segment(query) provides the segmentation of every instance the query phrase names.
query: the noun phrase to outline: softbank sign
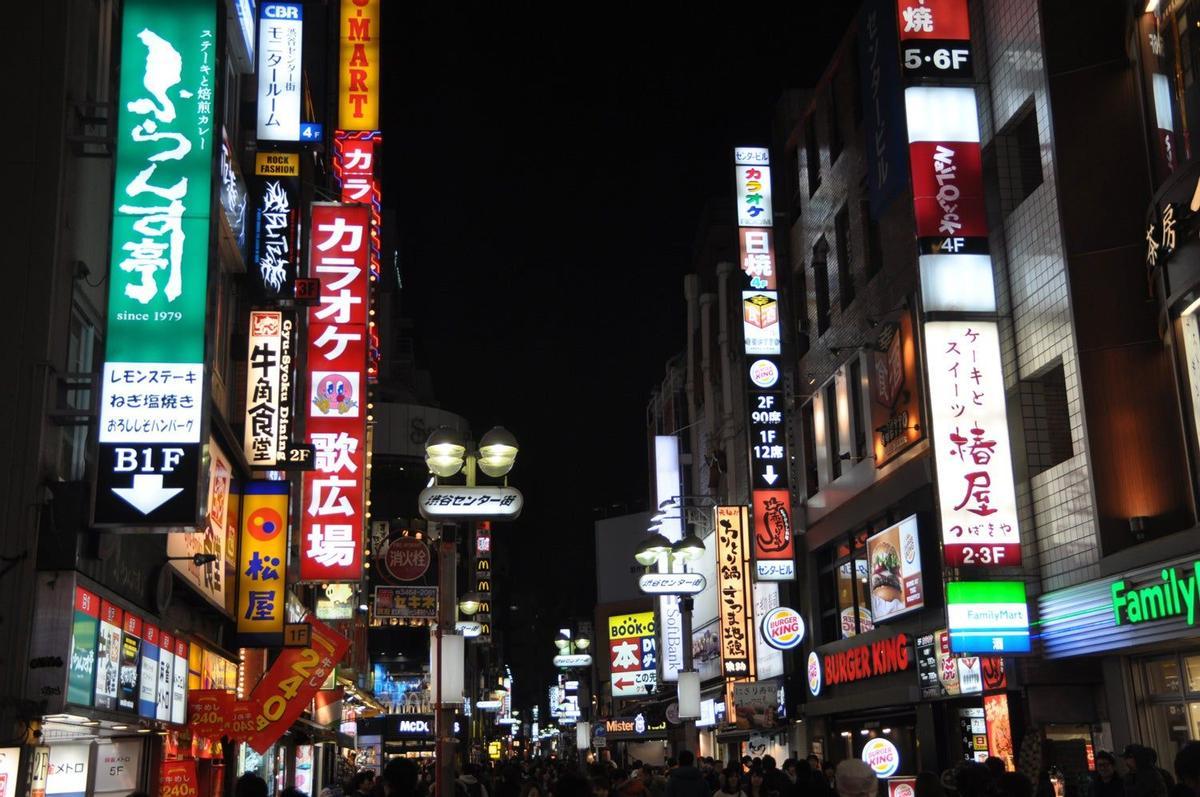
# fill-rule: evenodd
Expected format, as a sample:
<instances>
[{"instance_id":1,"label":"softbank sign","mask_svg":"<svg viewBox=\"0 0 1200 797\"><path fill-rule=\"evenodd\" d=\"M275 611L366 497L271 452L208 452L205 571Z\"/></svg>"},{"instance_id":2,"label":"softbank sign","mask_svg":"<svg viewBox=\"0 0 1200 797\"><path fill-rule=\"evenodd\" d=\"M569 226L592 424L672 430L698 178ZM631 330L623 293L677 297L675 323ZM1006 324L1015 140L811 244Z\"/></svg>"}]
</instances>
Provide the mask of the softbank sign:
<instances>
[{"instance_id":1,"label":"softbank sign","mask_svg":"<svg viewBox=\"0 0 1200 797\"><path fill-rule=\"evenodd\" d=\"M679 672L683 667L683 645L682 618L677 599L672 595L664 595L659 600L659 618L662 677L664 681L677 681ZM682 492L681 487L678 440L675 436L662 435L655 438L655 457L656 495L658 506L663 507L664 502L673 500L678 501ZM670 542L676 542L683 536L682 523L683 507L669 506L661 510L668 516L662 520L659 530ZM659 573L669 572L667 557L663 557L658 566Z\"/></svg>"},{"instance_id":2,"label":"softbank sign","mask_svg":"<svg viewBox=\"0 0 1200 797\"><path fill-rule=\"evenodd\" d=\"M1192 563L1191 568L1181 573L1174 568L1165 568L1160 571L1161 582L1135 588L1129 586L1125 580L1118 580L1110 586L1115 623L1132 625L1167 618L1185 618L1189 626L1195 626L1197 598L1200 593L1200 560Z\"/></svg>"}]
</instances>

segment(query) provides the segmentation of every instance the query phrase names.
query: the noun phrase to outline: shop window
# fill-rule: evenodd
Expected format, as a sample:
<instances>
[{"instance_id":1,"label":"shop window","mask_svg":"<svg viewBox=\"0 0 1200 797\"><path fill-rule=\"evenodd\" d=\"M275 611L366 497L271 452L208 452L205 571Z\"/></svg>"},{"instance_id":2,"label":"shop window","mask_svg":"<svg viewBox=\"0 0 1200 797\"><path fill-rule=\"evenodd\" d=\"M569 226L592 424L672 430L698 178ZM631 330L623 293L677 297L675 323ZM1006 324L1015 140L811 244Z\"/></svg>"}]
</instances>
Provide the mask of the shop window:
<instances>
[{"instance_id":1,"label":"shop window","mask_svg":"<svg viewBox=\"0 0 1200 797\"><path fill-rule=\"evenodd\" d=\"M84 378L97 370L97 354L99 343L96 328L82 308L76 303L72 308L68 336L67 360L65 364L66 388L60 398L61 409L85 412L91 408L93 401L93 392ZM60 438L58 464L58 477L66 481L80 481L85 479L91 459L91 451L88 445L89 427L88 423L64 423L60 428Z\"/></svg>"},{"instance_id":2,"label":"shop window","mask_svg":"<svg viewBox=\"0 0 1200 797\"><path fill-rule=\"evenodd\" d=\"M1038 131L1038 120L1032 97L1022 109L994 138L993 150L997 171L1001 212L1005 218L1022 203L1043 181L1041 149Z\"/></svg>"},{"instance_id":3,"label":"shop window","mask_svg":"<svg viewBox=\"0 0 1200 797\"><path fill-rule=\"evenodd\" d=\"M838 545L824 554L825 558L821 565L820 592L823 640L827 642L851 637L873 630L869 599L869 572L865 547L866 532L864 530L855 540L853 548L847 544Z\"/></svg>"},{"instance_id":4,"label":"shop window","mask_svg":"<svg viewBox=\"0 0 1200 797\"><path fill-rule=\"evenodd\" d=\"M814 246L812 252L812 265L815 297L816 303L816 330L819 337L830 327L830 305L828 263L828 245L824 237L821 237Z\"/></svg>"},{"instance_id":5,"label":"shop window","mask_svg":"<svg viewBox=\"0 0 1200 797\"><path fill-rule=\"evenodd\" d=\"M809 195L814 194L821 184L821 173L819 143L817 137L814 113L809 115L805 123L805 145L807 176Z\"/></svg>"},{"instance_id":6,"label":"shop window","mask_svg":"<svg viewBox=\"0 0 1200 797\"><path fill-rule=\"evenodd\" d=\"M835 217L835 239L837 262L840 305L844 311L855 298L855 290L852 272L850 237L848 208L844 204Z\"/></svg>"},{"instance_id":7,"label":"shop window","mask_svg":"<svg viewBox=\"0 0 1200 797\"><path fill-rule=\"evenodd\" d=\"M1036 476L1073 456L1069 407L1065 382L1065 375L1061 360L1037 376L1019 381L1019 393L1023 422L1027 461L1030 476Z\"/></svg>"}]
</instances>

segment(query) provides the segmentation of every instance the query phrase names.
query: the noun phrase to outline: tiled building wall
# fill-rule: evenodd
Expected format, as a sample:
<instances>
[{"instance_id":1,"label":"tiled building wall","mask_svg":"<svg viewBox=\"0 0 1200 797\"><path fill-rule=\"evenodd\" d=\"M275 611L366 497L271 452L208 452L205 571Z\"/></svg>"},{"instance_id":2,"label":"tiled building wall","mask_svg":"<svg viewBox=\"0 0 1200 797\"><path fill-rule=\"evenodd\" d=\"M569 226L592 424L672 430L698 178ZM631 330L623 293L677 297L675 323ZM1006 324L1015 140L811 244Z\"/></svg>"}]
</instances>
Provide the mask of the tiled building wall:
<instances>
[{"instance_id":1,"label":"tiled building wall","mask_svg":"<svg viewBox=\"0 0 1200 797\"><path fill-rule=\"evenodd\" d=\"M972 3L972 24L979 61L986 64L987 84L979 90L981 137L985 149L1030 102L1036 115L1042 167L1042 183L1005 217L1001 229L994 229L991 243L1002 322L1002 352L1011 402L1019 397L1016 380L1032 378L1061 362L1064 373L1073 456L1018 484L1024 556L1028 563L1040 569L1042 591L1058 589L1099 576L1091 481L1088 472L1082 402L1057 201L1048 90L1043 60L1037 0L990 0Z\"/></svg>"}]
</instances>

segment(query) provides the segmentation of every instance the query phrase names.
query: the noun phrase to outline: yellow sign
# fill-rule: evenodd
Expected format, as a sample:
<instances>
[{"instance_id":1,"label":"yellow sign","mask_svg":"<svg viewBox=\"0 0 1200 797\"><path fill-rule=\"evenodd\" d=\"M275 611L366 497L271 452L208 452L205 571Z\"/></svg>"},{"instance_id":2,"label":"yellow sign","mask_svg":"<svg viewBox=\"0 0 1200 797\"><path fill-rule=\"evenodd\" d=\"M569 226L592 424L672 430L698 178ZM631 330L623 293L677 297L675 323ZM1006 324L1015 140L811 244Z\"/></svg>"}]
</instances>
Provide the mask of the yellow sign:
<instances>
[{"instance_id":1,"label":"yellow sign","mask_svg":"<svg viewBox=\"0 0 1200 797\"><path fill-rule=\"evenodd\" d=\"M248 646L274 646L279 645L284 628L287 546L288 482L259 480L246 482L243 492L239 553L237 627L242 643Z\"/></svg>"},{"instance_id":2,"label":"yellow sign","mask_svg":"<svg viewBox=\"0 0 1200 797\"><path fill-rule=\"evenodd\" d=\"M722 674L727 677L755 677L754 631L751 622L753 607L748 528L748 509L743 506L717 506L715 531L717 561L721 563L718 574L718 611L721 648Z\"/></svg>"},{"instance_id":3,"label":"yellow sign","mask_svg":"<svg viewBox=\"0 0 1200 797\"><path fill-rule=\"evenodd\" d=\"M271 152L258 152L255 156L255 174L259 176L298 177L300 173L300 157L298 153Z\"/></svg>"},{"instance_id":4,"label":"yellow sign","mask_svg":"<svg viewBox=\"0 0 1200 797\"><path fill-rule=\"evenodd\" d=\"M340 8L340 49L339 82L340 86L338 124L339 129L350 131L373 131L379 128L379 71L380 0L342 0Z\"/></svg>"},{"instance_id":5,"label":"yellow sign","mask_svg":"<svg viewBox=\"0 0 1200 797\"><path fill-rule=\"evenodd\" d=\"M656 631L654 612L646 612L609 616L609 640L627 639L634 637L653 637Z\"/></svg>"},{"instance_id":6,"label":"yellow sign","mask_svg":"<svg viewBox=\"0 0 1200 797\"><path fill-rule=\"evenodd\" d=\"M488 746L488 755L491 760L500 760L502 752L501 742L497 741L491 741Z\"/></svg>"}]
</instances>

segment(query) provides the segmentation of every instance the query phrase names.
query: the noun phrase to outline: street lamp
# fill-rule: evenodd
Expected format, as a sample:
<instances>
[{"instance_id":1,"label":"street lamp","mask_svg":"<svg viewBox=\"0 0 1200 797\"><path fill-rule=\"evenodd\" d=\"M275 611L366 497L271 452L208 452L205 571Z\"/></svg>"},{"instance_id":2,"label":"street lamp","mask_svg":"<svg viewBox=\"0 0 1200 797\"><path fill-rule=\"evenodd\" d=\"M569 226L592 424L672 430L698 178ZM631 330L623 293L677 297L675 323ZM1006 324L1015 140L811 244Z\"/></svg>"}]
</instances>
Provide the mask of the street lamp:
<instances>
[{"instance_id":1,"label":"street lamp","mask_svg":"<svg viewBox=\"0 0 1200 797\"><path fill-rule=\"evenodd\" d=\"M479 454L478 463L480 468L486 475L496 478L505 476L512 469L519 449L515 437L505 428L496 426L482 436L479 442Z\"/></svg>"},{"instance_id":2,"label":"street lamp","mask_svg":"<svg viewBox=\"0 0 1200 797\"><path fill-rule=\"evenodd\" d=\"M430 434L425 444L426 462L430 472L440 477L449 477L456 474L463 468L467 450L466 444L461 434L445 426L436 429Z\"/></svg>"},{"instance_id":3,"label":"street lamp","mask_svg":"<svg viewBox=\"0 0 1200 797\"><path fill-rule=\"evenodd\" d=\"M635 560L644 567L649 567L659 562L661 557L671 551L673 546L667 538L660 533L656 533L645 539L639 546L634 553Z\"/></svg>"},{"instance_id":4,"label":"street lamp","mask_svg":"<svg viewBox=\"0 0 1200 797\"><path fill-rule=\"evenodd\" d=\"M469 617L474 615L479 611L481 602L481 597L478 592L470 591L463 594L459 600L458 605L459 611L464 615Z\"/></svg>"}]
</instances>

